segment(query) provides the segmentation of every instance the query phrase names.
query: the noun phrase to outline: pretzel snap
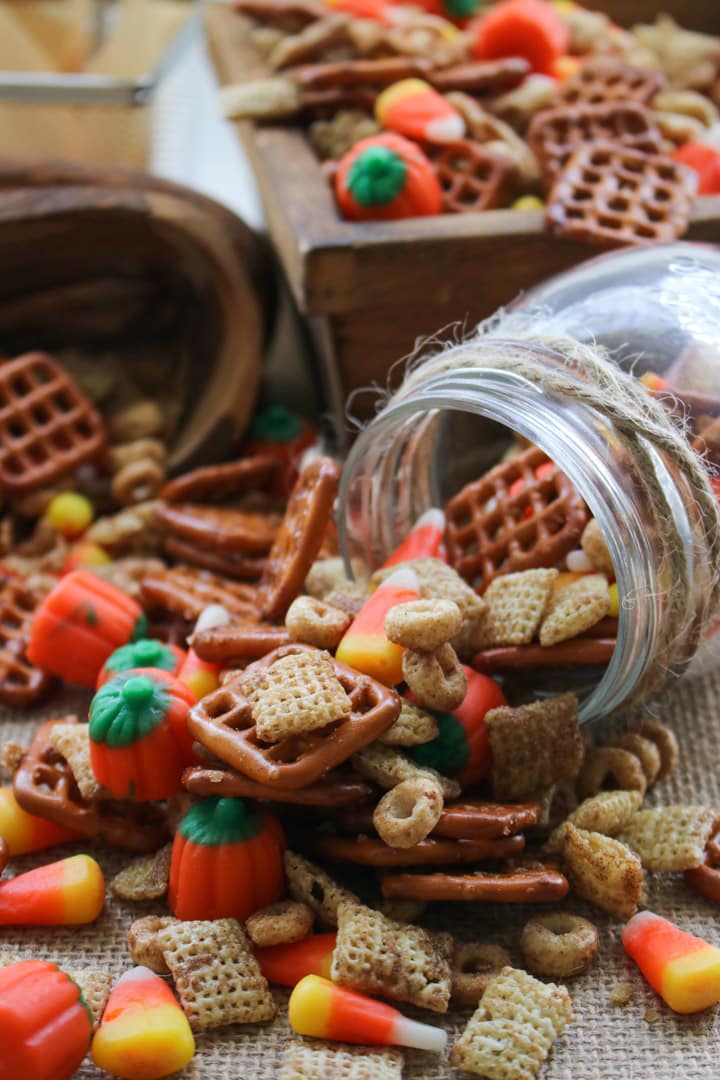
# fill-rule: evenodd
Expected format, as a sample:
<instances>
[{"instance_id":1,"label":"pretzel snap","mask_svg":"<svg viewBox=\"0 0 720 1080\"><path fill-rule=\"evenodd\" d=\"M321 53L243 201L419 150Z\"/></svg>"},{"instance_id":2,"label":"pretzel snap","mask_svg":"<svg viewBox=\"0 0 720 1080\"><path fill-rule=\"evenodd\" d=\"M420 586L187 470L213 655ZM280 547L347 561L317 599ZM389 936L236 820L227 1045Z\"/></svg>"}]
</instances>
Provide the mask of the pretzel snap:
<instances>
[{"instance_id":1,"label":"pretzel snap","mask_svg":"<svg viewBox=\"0 0 720 1080\"><path fill-rule=\"evenodd\" d=\"M445 873L419 874L402 873L385 875L381 882L383 897L395 899L502 902L524 903L533 902L551 902L562 899L567 895L569 883L562 873L553 866L538 863L497 872L478 872L467 874L449 874Z\"/></svg>"},{"instance_id":2,"label":"pretzel snap","mask_svg":"<svg viewBox=\"0 0 720 1080\"><path fill-rule=\"evenodd\" d=\"M431 654L407 650L403 653L402 662L403 674L410 690L421 705L428 708L446 711L451 711L459 706L464 699L467 689L467 679L456 653L450 644L445 644Z\"/></svg>"},{"instance_id":3,"label":"pretzel snap","mask_svg":"<svg viewBox=\"0 0 720 1080\"><path fill-rule=\"evenodd\" d=\"M402 782L385 794L376 807L373 816L373 823L378 834L385 843L394 848L410 848L424 839L433 831L441 816L443 808L443 794L439 785L429 778L418 777Z\"/></svg>"},{"instance_id":4,"label":"pretzel snap","mask_svg":"<svg viewBox=\"0 0 720 1080\"><path fill-rule=\"evenodd\" d=\"M596 926L587 919L564 912L550 912L531 918L523 928L520 945L526 968L534 974L549 978L566 978L580 974L589 968L596 956L599 948L599 935Z\"/></svg>"},{"instance_id":5,"label":"pretzel snap","mask_svg":"<svg viewBox=\"0 0 720 1080\"><path fill-rule=\"evenodd\" d=\"M484 860L511 858L520 854L524 850L525 841L522 834L494 840L460 840L428 838L404 849L390 847L381 840L370 837L319 837L314 842L314 848L320 855L332 860L366 866L391 867L409 867L423 865L444 865L473 863Z\"/></svg>"},{"instance_id":6,"label":"pretzel snap","mask_svg":"<svg viewBox=\"0 0 720 1080\"><path fill-rule=\"evenodd\" d=\"M385 632L390 641L408 649L418 652L430 653L434 652L453 639L460 631L463 621L463 616L457 604L447 599L421 599L396 605L389 609L385 618Z\"/></svg>"}]
</instances>

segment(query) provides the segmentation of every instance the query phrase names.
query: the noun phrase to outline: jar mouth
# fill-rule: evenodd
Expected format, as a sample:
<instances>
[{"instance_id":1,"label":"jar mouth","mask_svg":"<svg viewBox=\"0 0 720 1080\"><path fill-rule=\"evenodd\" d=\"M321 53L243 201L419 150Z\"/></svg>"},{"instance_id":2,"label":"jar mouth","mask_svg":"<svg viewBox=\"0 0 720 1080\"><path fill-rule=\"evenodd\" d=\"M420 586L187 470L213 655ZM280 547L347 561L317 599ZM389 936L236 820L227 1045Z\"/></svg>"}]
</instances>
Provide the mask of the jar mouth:
<instances>
[{"instance_id":1,"label":"jar mouth","mask_svg":"<svg viewBox=\"0 0 720 1080\"><path fill-rule=\"evenodd\" d=\"M359 436L350 453L341 480L338 522L340 545L348 573L352 576L351 557L359 551L373 570L373 548L389 554L388 534L393 531L377 500L379 471L374 469L362 479L368 462L382 463L382 447L400 439L410 460L427 439L431 440L445 412L465 412L493 421L539 446L569 478L597 520L608 546L621 599L616 644L608 665L594 686L580 693L580 722L586 724L619 710L642 680L653 654L659 618L651 532L634 499L633 475L618 468L617 449L610 423L591 408L541 389L518 374L497 369L458 366L417 384L411 395L396 397ZM430 452L428 461L422 463L419 506L408 496L400 530L407 528L420 508L443 504ZM358 535L350 519L358 487L371 485L361 496L366 533ZM390 456L391 465L405 458L398 453ZM656 453L656 464L661 474L664 466ZM386 543L372 543L384 533ZM552 353L532 346L533 351Z\"/></svg>"}]
</instances>

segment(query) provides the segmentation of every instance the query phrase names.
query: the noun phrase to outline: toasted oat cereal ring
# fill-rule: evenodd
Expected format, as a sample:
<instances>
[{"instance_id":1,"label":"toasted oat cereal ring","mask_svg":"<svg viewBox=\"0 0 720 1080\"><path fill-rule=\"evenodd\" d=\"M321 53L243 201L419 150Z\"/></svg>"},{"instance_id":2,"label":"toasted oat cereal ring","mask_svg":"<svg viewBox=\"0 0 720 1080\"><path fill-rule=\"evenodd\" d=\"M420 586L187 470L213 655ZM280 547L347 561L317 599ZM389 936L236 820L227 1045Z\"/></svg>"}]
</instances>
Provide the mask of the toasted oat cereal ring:
<instances>
[{"instance_id":1,"label":"toasted oat cereal ring","mask_svg":"<svg viewBox=\"0 0 720 1080\"><path fill-rule=\"evenodd\" d=\"M339 807L361 802L372 793L371 787L357 776L331 771L315 783L297 790L286 790L256 782L242 775L219 767L193 767L184 771L183 783L188 793L202 797L220 796L259 799L298 805Z\"/></svg>"},{"instance_id":2,"label":"toasted oat cereal ring","mask_svg":"<svg viewBox=\"0 0 720 1080\"><path fill-rule=\"evenodd\" d=\"M285 625L291 639L321 648L334 650L339 644L352 619L347 613L321 600L308 596L299 596L290 605L285 618Z\"/></svg>"},{"instance_id":3,"label":"toasted oat cereal ring","mask_svg":"<svg viewBox=\"0 0 720 1080\"><path fill-rule=\"evenodd\" d=\"M431 778L416 777L405 781L388 791L381 799L373 814L373 823L381 839L391 847L403 849L410 848L422 841L431 833L439 821L443 808L443 791Z\"/></svg>"},{"instance_id":4,"label":"toasted oat cereal ring","mask_svg":"<svg viewBox=\"0 0 720 1080\"><path fill-rule=\"evenodd\" d=\"M661 767L656 779L661 780L671 773L676 766L679 755L679 745L673 732L663 724L652 720L645 720L637 727L637 732L645 738L654 742L659 749L661 760Z\"/></svg>"},{"instance_id":5,"label":"toasted oat cereal ring","mask_svg":"<svg viewBox=\"0 0 720 1080\"><path fill-rule=\"evenodd\" d=\"M293 900L284 900L268 906L255 912L247 919L245 924L248 935L255 946L260 947L294 943L303 939L310 933L314 920L314 913L307 905Z\"/></svg>"},{"instance_id":6,"label":"toasted oat cereal ring","mask_svg":"<svg viewBox=\"0 0 720 1080\"><path fill-rule=\"evenodd\" d=\"M4 839L0 836L0 873L1 875L8 863L10 856L8 845Z\"/></svg>"},{"instance_id":7,"label":"toasted oat cereal ring","mask_svg":"<svg viewBox=\"0 0 720 1080\"><path fill-rule=\"evenodd\" d=\"M425 653L407 650L403 653L402 662L403 675L410 689L420 705L424 707L446 711L451 711L459 706L464 699L467 689L467 678L452 646L446 643L432 653Z\"/></svg>"},{"instance_id":8,"label":"toasted oat cereal ring","mask_svg":"<svg viewBox=\"0 0 720 1080\"><path fill-rule=\"evenodd\" d=\"M138 439L157 436L161 434L165 426L165 415L160 405L154 401L148 399L137 401L123 409L111 414L107 422L109 433L114 443L127 443Z\"/></svg>"},{"instance_id":9,"label":"toasted oat cereal ring","mask_svg":"<svg viewBox=\"0 0 720 1080\"><path fill-rule=\"evenodd\" d=\"M534 974L549 978L566 978L580 974L588 969L597 954L599 946L599 935L596 926L587 919L564 912L550 912L530 918L523 929L520 942L521 950L526 968Z\"/></svg>"},{"instance_id":10,"label":"toasted oat cereal ring","mask_svg":"<svg viewBox=\"0 0 720 1080\"><path fill-rule=\"evenodd\" d=\"M427 901L474 901L519 903L551 902L562 899L568 894L569 882L555 866L538 864L534 866L517 867L497 872L478 872L466 874L451 874L443 873L421 874L404 873L384 875L381 881L382 896L393 899L409 899Z\"/></svg>"},{"instance_id":11,"label":"toasted oat cereal ring","mask_svg":"<svg viewBox=\"0 0 720 1080\"><path fill-rule=\"evenodd\" d=\"M578 794L581 800L593 796L604 790L638 790L644 793L647 787L647 782L643 768L639 758L628 750L617 747L599 747L588 751L578 777Z\"/></svg>"},{"instance_id":12,"label":"toasted oat cereal ring","mask_svg":"<svg viewBox=\"0 0 720 1080\"><path fill-rule=\"evenodd\" d=\"M395 605L387 613L385 619L385 632L390 641L414 651L426 653L434 652L454 638L460 631L463 621L463 616L457 604L448 599L434 598L436 599L421 599Z\"/></svg>"},{"instance_id":13,"label":"toasted oat cereal ring","mask_svg":"<svg viewBox=\"0 0 720 1080\"><path fill-rule=\"evenodd\" d=\"M452 964L452 986L451 999L454 1004L475 1007L479 1002L490 980L506 966L511 965L511 959L507 951L500 946L475 942L469 942L455 946Z\"/></svg>"},{"instance_id":14,"label":"toasted oat cereal ring","mask_svg":"<svg viewBox=\"0 0 720 1080\"><path fill-rule=\"evenodd\" d=\"M132 462L124 466L114 475L111 486L113 496L122 506L130 505L153 498L165 481L165 470L157 461L147 458Z\"/></svg>"},{"instance_id":15,"label":"toasted oat cereal ring","mask_svg":"<svg viewBox=\"0 0 720 1080\"><path fill-rule=\"evenodd\" d=\"M654 783L660 774L662 763L661 755L657 744L646 737L634 732L626 732L614 739L609 745L627 750L634 754L640 762L646 777L648 787Z\"/></svg>"},{"instance_id":16,"label":"toasted oat cereal ring","mask_svg":"<svg viewBox=\"0 0 720 1080\"><path fill-rule=\"evenodd\" d=\"M457 840L428 838L406 849L392 848L379 839L367 837L348 838L344 837L318 837L314 839L313 848L319 854L331 860L366 866L388 867L474 863L483 860L511 858L522 853L526 840L520 835L494 840Z\"/></svg>"}]
</instances>

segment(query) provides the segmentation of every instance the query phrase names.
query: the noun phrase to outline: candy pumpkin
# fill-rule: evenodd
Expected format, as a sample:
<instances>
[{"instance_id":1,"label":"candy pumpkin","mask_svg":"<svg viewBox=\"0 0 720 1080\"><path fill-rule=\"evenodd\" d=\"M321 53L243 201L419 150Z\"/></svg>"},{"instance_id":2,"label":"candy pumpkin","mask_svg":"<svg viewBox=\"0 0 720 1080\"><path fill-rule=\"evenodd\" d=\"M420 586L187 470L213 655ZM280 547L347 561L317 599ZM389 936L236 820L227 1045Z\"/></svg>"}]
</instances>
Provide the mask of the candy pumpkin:
<instances>
[{"instance_id":1,"label":"candy pumpkin","mask_svg":"<svg viewBox=\"0 0 720 1080\"><path fill-rule=\"evenodd\" d=\"M240 450L246 455L268 457L277 461L280 466L275 472L271 488L272 493L280 498L287 498L291 492L298 475L298 468L303 452L317 441L318 429L308 421L280 404L273 404L255 413Z\"/></svg>"},{"instance_id":2,"label":"candy pumpkin","mask_svg":"<svg viewBox=\"0 0 720 1080\"><path fill-rule=\"evenodd\" d=\"M469 789L487 776L491 762L489 740L484 721L485 714L492 709L507 704L506 698L497 683L489 677L464 665L464 670L468 679L468 689L462 704L452 713L435 713L440 735L429 743L412 748L409 752L420 765L432 767L444 775L455 778L463 789Z\"/></svg>"},{"instance_id":3,"label":"candy pumpkin","mask_svg":"<svg viewBox=\"0 0 720 1080\"><path fill-rule=\"evenodd\" d=\"M133 669L146 668L165 671L173 675L177 675L186 658L186 652L177 646L149 638L141 638L117 649L108 657L99 674L96 687L98 689L119 673Z\"/></svg>"},{"instance_id":4,"label":"candy pumpkin","mask_svg":"<svg viewBox=\"0 0 720 1080\"><path fill-rule=\"evenodd\" d=\"M209 798L196 803L188 812L178 827L173 844L168 898L170 909L176 917L186 920L205 920L232 917L242 921L255 911L277 900L282 895L284 887L283 857L284 837L280 824L272 815L239 798Z\"/></svg>"},{"instance_id":5,"label":"candy pumpkin","mask_svg":"<svg viewBox=\"0 0 720 1080\"><path fill-rule=\"evenodd\" d=\"M76 570L64 576L45 598L33 617L27 655L33 665L60 677L66 682L94 688L101 668L113 652L121 646L146 635L147 620L138 604L125 593L96 575L84 570Z\"/></svg>"},{"instance_id":6,"label":"candy pumpkin","mask_svg":"<svg viewBox=\"0 0 720 1080\"><path fill-rule=\"evenodd\" d=\"M6 1080L69 1080L82 1063L91 1041L94 1019L76 984L53 963L41 960L25 960L0 968L0 1077Z\"/></svg>"},{"instance_id":7,"label":"candy pumpkin","mask_svg":"<svg viewBox=\"0 0 720 1080\"><path fill-rule=\"evenodd\" d=\"M339 208L345 218L355 221L388 220L438 214L441 210L442 193L439 181L431 164L419 146L398 134L384 133L360 140L344 155L339 164L335 180L335 192Z\"/></svg>"},{"instance_id":8,"label":"candy pumpkin","mask_svg":"<svg viewBox=\"0 0 720 1080\"><path fill-rule=\"evenodd\" d=\"M195 761L186 722L188 710L195 702L195 697L188 688L166 672L154 669L136 669L118 674L98 690L91 703L89 729L91 766L96 779L116 797L142 802L165 799L181 790L181 776L184 768Z\"/></svg>"}]
</instances>

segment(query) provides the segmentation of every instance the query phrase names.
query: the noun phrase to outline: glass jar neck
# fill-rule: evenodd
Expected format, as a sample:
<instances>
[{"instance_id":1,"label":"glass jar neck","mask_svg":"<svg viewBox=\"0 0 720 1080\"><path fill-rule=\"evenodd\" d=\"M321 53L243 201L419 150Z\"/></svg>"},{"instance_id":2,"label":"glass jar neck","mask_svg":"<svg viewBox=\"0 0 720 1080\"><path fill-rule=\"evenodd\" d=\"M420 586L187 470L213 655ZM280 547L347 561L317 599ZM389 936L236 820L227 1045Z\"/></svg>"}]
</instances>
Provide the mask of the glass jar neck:
<instances>
[{"instance_id":1,"label":"glass jar neck","mask_svg":"<svg viewBox=\"0 0 720 1080\"><path fill-rule=\"evenodd\" d=\"M635 698L655 654L663 605L663 568L657 538L660 524L649 509L634 465L609 421L598 412L567 397L544 391L517 374L490 368L460 366L417 379L411 393L396 397L359 436L348 457L341 483L338 523L341 549L348 565L358 557L371 572L390 554L425 508L443 504L456 489L448 490L447 476L458 472L458 459L475 448L466 445L466 436L455 438L469 415L502 425L540 447L571 480L598 522L609 547L621 599L616 646L602 677L582 698L580 717L586 723L617 711ZM648 447L656 472L668 495L680 534L686 539L689 577L692 581L694 550L692 529L678 479L653 449Z\"/></svg>"}]
</instances>

